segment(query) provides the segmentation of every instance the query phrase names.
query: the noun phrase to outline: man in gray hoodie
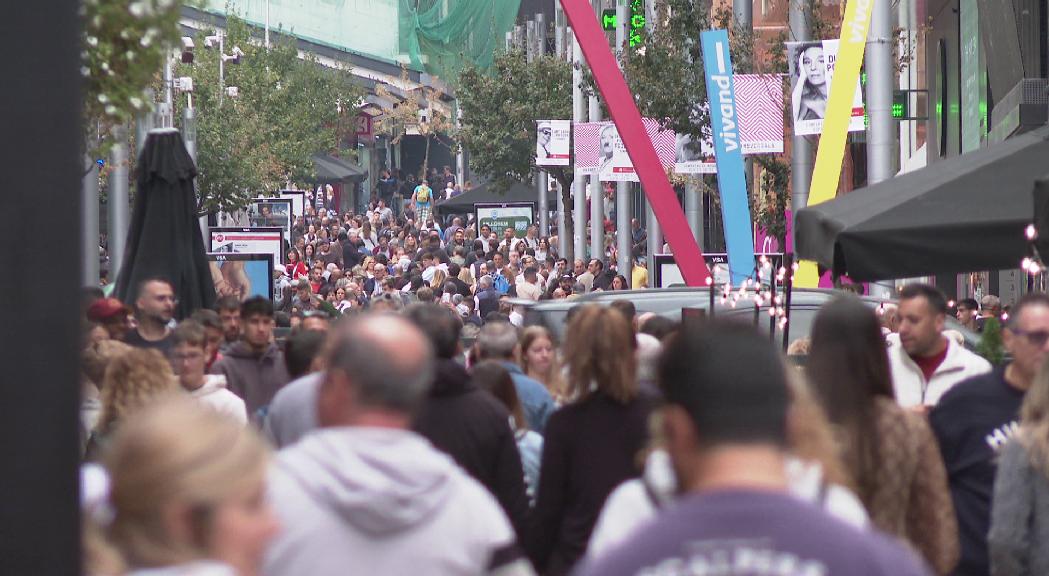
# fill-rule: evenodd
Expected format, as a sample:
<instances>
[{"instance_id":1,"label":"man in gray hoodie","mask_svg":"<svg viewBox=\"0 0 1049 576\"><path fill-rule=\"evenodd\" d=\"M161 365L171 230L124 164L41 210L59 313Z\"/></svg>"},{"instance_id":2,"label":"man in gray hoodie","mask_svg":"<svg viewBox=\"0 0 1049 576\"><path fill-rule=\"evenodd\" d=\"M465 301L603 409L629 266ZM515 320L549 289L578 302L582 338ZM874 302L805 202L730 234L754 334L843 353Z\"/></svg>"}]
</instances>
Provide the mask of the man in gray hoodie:
<instances>
[{"instance_id":1,"label":"man in gray hoodie","mask_svg":"<svg viewBox=\"0 0 1049 576\"><path fill-rule=\"evenodd\" d=\"M317 401L318 429L277 455L270 474L269 499L284 528L267 552L263 572L264 576L334 576L391 574L465 575L474 574L525 575L534 574L515 544L514 530L491 493L422 437L410 430L412 415L425 399L434 371L433 351L428 339L404 319L388 315L371 315L343 323L335 334Z\"/></svg>"}]
</instances>

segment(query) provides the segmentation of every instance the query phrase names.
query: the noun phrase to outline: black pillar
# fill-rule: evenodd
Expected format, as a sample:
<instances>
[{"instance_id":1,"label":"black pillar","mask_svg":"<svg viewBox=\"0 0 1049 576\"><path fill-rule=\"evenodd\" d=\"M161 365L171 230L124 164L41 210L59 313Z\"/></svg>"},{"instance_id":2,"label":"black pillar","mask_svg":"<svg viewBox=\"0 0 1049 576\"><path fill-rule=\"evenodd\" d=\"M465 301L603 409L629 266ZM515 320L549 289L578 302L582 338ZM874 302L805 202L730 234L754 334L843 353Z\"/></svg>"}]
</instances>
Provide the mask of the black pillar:
<instances>
[{"instance_id":1,"label":"black pillar","mask_svg":"<svg viewBox=\"0 0 1049 576\"><path fill-rule=\"evenodd\" d=\"M4 89L0 90L0 156L5 164L0 174L0 212L5 216L0 235L8 275L0 289L0 363L5 369L0 381L0 462L4 462L0 480L0 573L48 576L79 574L78 457L78 367L80 259L81 153L78 1L40 0L5 11L4 33L0 35L0 52L6 55L3 69Z\"/></svg>"}]
</instances>

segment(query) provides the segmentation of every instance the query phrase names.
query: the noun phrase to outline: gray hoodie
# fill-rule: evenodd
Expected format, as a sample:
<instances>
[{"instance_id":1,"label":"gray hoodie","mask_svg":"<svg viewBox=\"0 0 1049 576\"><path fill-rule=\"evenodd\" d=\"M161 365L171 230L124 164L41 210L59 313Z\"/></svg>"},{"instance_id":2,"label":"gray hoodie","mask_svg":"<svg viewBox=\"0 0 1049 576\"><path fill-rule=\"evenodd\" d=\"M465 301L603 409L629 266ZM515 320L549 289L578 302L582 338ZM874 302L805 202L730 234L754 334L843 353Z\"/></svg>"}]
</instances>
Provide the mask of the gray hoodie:
<instances>
[{"instance_id":1,"label":"gray hoodie","mask_svg":"<svg viewBox=\"0 0 1049 576\"><path fill-rule=\"evenodd\" d=\"M381 428L334 428L315 431L277 455L270 474L270 498L283 529L268 551L263 572L264 576L328 576L417 574L421 570L432 576L485 574L494 552L511 547L515 533L494 497L422 437L411 431Z\"/></svg>"}]
</instances>

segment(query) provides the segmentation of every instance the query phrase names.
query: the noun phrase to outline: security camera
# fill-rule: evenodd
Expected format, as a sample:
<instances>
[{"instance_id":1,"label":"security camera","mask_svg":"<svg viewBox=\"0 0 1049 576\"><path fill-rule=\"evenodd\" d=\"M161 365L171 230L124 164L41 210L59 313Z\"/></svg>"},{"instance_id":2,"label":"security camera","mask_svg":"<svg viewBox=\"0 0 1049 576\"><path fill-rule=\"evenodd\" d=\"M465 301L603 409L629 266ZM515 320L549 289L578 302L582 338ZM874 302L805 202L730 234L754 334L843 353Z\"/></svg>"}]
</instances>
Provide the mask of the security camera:
<instances>
[{"instance_id":1,"label":"security camera","mask_svg":"<svg viewBox=\"0 0 1049 576\"><path fill-rule=\"evenodd\" d=\"M239 58L245 55L243 51L238 47L240 46L234 46L233 50L232 51L233 55Z\"/></svg>"},{"instance_id":2,"label":"security camera","mask_svg":"<svg viewBox=\"0 0 1049 576\"><path fill-rule=\"evenodd\" d=\"M194 42L192 38L187 36L181 38L182 47L181 58L181 62L185 64L192 64L194 61Z\"/></svg>"},{"instance_id":3,"label":"security camera","mask_svg":"<svg viewBox=\"0 0 1049 576\"><path fill-rule=\"evenodd\" d=\"M204 43L206 48L214 48L220 45L221 37L217 35L213 36L209 36L205 37L205 41Z\"/></svg>"},{"instance_id":4,"label":"security camera","mask_svg":"<svg viewBox=\"0 0 1049 576\"><path fill-rule=\"evenodd\" d=\"M239 88L235 86L226 87L226 95L231 98L237 98L239 95Z\"/></svg>"}]
</instances>

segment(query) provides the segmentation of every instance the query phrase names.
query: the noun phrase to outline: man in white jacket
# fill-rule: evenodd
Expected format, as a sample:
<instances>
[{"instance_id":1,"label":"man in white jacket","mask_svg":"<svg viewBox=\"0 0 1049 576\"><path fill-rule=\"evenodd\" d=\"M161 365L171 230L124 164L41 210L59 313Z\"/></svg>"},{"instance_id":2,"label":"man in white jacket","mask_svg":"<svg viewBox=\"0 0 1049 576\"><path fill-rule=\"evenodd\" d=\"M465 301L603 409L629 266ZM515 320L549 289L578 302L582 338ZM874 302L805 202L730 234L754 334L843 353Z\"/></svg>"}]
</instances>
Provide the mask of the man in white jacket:
<instances>
[{"instance_id":1,"label":"man in white jacket","mask_svg":"<svg viewBox=\"0 0 1049 576\"><path fill-rule=\"evenodd\" d=\"M947 306L945 296L937 288L924 284L910 284L901 289L898 309L899 327L898 340L890 335L888 352L897 402L902 406L924 412L937 404L941 396L959 382L971 377L989 372L992 368L985 359L971 352L943 334Z\"/></svg>"},{"instance_id":2,"label":"man in white jacket","mask_svg":"<svg viewBox=\"0 0 1049 576\"><path fill-rule=\"evenodd\" d=\"M268 498L279 518L283 530L268 550L263 571L264 576L333 576L421 574L434 575L528 575L534 572L515 545L515 533L497 501L484 487L421 436L411 431L412 415L424 400L433 377L434 361L430 343L417 328L397 316L373 315L341 323L327 358L327 368L318 391L317 414L321 427L279 453L271 469Z\"/></svg>"},{"instance_id":3,"label":"man in white jacket","mask_svg":"<svg viewBox=\"0 0 1049 576\"><path fill-rule=\"evenodd\" d=\"M247 414L244 401L226 388L225 376L204 374L208 359L206 351L207 337L205 327L195 320L185 320L177 326L173 333L173 348L170 360L174 372L178 375L182 388L201 403L233 418L242 423L247 425Z\"/></svg>"}]
</instances>

